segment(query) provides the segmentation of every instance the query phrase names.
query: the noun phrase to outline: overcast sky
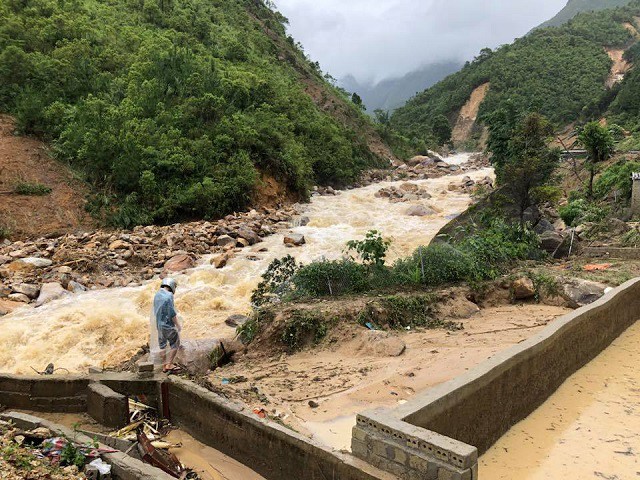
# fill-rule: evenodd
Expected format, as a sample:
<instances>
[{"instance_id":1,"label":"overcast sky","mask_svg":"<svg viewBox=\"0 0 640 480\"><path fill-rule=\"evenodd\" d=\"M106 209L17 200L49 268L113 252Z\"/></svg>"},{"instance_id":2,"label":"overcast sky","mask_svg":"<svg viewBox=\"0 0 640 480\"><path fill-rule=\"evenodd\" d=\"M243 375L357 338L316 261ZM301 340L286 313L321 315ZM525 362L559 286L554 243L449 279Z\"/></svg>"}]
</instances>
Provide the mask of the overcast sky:
<instances>
[{"instance_id":1,"label":"overcast sky","mask_svg":"<svg viewBox=\"0 0 640 480\"><path fill-rule=\"evenodd\" d=\"M567 0L276 0L277 8L290 20L289 33L304 45L305 51L336 79L352 73L359 81L378 80L401 75L428 63L451 59L469 60L473 58L481 48L488 46L493 48L526 34L530 29L555 15L565 5Z\"/></svg>"}]
</instances>

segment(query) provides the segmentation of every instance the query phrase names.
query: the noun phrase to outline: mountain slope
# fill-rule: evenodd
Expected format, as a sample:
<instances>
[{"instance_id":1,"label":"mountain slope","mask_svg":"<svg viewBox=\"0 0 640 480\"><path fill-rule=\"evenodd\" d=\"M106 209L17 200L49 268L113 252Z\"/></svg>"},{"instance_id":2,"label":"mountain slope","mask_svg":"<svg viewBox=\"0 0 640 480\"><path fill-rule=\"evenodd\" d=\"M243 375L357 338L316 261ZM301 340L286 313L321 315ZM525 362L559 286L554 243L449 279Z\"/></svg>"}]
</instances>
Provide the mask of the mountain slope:
<instances>
[{"instance_id":1,"label":"mountain slope","mask_svg":"<svg viewBox=\"0 0 640 480\"><path fill-rule=\"evenodd\" d=\"M545 28L549 27L560 26L571 20L580 13L590 12L604 10L628 5L632 0L569 0L567 4L556 16L540 25L538 28Z\"/></svg>"},{"instance_id":2,"label":"mountain slope","mask_svg":"<svg viewBox=\"0 0 640 480\"><path fill-rule=\"evenodd\" d=\"M486 84L490 85L477 113L477 121L485 123L493 112L508 101L521 110L538 110L560 126L580 118L598 115L611 101L618 88L609 90L605 86L610 76L613 63L606 50L627 50L636 40L629 27L640 13L640 2L634 1L631 6L621 9L579 15L562 27L537 30L510 45L503 46L494 52L488 49L483 50L479 56L460 71L420 94L396 111L392 118L393 125L408 137L422 138L430 133L432 119L439 115L446 115L451 124L455 124L463 107L477 88Z\"/></svg>"},{"instance_id":3,"label":"mountain slope","mask_svg":"<svg viewBox=\"0 0 640 480\"><path fill-rule=\"evenodd\" d=\"M455 61L449 61L434 64L430 64L401 77L386 79L375 84L361 84L354 78L350 76L343 78L340 83L343 88L350 92L355 92L359 94L369 113L374 112L377 108L386 111L392 111L401 106L418 93L440 81L461 68L463 63Z\"/></svg>"},{"instance_id":4,"label":"mountain slope","mask_svg":"<svg viewBox=\"0 0 640 480\"><path fill-rule=\"evenodd\" d=\"M83 172L98 194L88 206L112 223L123 226L152 222L171 222L183 219L218 217L246 206L260 189L262 176L273 177L288 191L302 197L314 183L343 184L352 181L364 167L381 162L379 157L389 155L367 118L323 78L322 74L285 34L285 18L271 11L261 0L191 0L99 1L11 0L0 3L0 110L16 115L20 131L50 139L57 157Z\"/></svg>"}]
</instances>

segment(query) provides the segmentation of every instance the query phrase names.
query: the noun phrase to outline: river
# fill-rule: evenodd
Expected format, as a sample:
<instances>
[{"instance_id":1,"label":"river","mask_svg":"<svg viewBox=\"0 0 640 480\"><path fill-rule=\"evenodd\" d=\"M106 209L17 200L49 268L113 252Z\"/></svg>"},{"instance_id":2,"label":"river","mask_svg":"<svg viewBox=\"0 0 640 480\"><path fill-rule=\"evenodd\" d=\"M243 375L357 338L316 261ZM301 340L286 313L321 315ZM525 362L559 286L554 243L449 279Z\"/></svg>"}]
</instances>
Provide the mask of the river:
<instances>
[{"instance_id":1,"label":"river","mask_svg":"<svg viewBox=\"0 0 640 480\"><path fill-rule=\"evenodd\" d=\"M196 268L176 277L179 285L176 296L176 305L185 322L183 339L219 338L233 336L234 331L223 323L230 314L246 314L250 311L249 297L271 260L290 254L305 263L324 257L331 259L341 257L346 241L362 238L367 231L375 228L392 240L389 261L409 254L419 245L426 244L449 219L465 210L471 202L469 195L446 190L450 182L459 182L465 174L479 180L492 173L490 168L459 175L411 182L425 187L434 196L429 200L393 204L387 199L374 196L378 189L405 182L385 182L345 191L335 196L317 196L301 208L310 221L307 225L292 228L292 232L304 234L307 244L294 249L283 246L283 231L268 237L262 243L243 250L222 269L216 269L209 264L210 256L203 257ZM112 366L128 359L148 340L149 313L153 296L159 285L159 279L137 287L91 291L59 300L36 309L27 305L0 319L0 371L16 373L32 373L31 367L41 370L50 362L72 371L85 371L88 366ZM406 215L407 208L416 204L435 206L439 214L427 217L413 217ZM469 153L450 157L450 163L460 164L468 159Z\"/></svg>"}]
</instances>

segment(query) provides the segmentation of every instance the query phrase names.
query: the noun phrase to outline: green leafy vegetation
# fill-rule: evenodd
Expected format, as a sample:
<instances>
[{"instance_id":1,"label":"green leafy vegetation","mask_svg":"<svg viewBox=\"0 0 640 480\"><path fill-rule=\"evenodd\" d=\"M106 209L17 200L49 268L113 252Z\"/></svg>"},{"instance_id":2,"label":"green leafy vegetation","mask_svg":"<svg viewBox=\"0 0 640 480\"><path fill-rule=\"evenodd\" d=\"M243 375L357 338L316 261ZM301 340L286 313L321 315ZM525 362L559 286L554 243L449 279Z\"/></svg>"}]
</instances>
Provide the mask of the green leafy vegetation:
<instances>
[{"instance_id":1,"label":"green leafy vegetation","mask_svg":"<svg viewBox=\"0 0 640 480\"><path fill-rule=\"evenodd\" d=\"M20 131L51 139L57 156L82 172L99 193L91 204L95 213L111 224L128 227L136 224L222 216L247 205L262 173L269 173L302 197L315 183L339 185L353 181L362 169L377 162L365 143L372 126L360 109L325 81L317 65L309 61L285 32L286 19L257 0L181 0L170 2L159 0L68 1L44 0L9 0L0 4L0 109L16 115ZM335 118L317 106L304 88L316 89L324 100L341 108Z\"/></svg>"},{"instance_id":2,"label":"green leafy vegetation","mask_svg":"<svg viewBox=\"0 0 640 480\"><path fill-rule=\"evenodd\" d=\"M256 299L265 298L278 301L305 298L332 297L381 291L407 287L435 287L462 282L472 283L497 277L519 260L541 257L538 236L526 226L494 218L480 229L477 225L471 225L461 240L450 243L438 243L418 248L411 256L398 260L391 266L372 263L366 265L350 259L317 261L291 269L286 267L286 274L280 274L283 265L290 265L296 261L283 259L274 261L263 275L263 280L253 295L253 305L265 305Z\"/></svg>"},{"instance_id":3,"label":"green leafy vegetation","mask_svg":"<svg viewBox=\"0 0 640 480\"><path fill-rule=\"evenodd\" d=\"M402 329L419 327L426 328L446 328L450 330L461 330L460 324L439 319L437 315L437 309L438 297L432 293L427 295L405 296L396 295L383 297L368 304L358 315L357 322L364 326L368 324L379 328Z\"/></svg>"},{"instance_id":4,"label":"green leafy vegetation","mask_svg":"<svg viewBox=\"0 0 640 480\"><path fill-rule=\"evenodd\" d=\"M588 12L607 9L625 6L632 2L630 0L570 0L567 4L558 14L548 21L543 23L539 28L543 28L562 25L569 21L580 13Z\"/></svg>"},{"instance_id":5,"label":"green leafy vegetation","mask_svg":"<svg viewBox=\"0 0 640 480\"><path fill-rule=\"evenodd\" d=\"M283 330L281 339L291 353L299 350L310 343L317 344L327 335L328 330L328 326L327 322L320 313L314 312L305 312L297 311L292 313L291 317L287 321Z\"/></svg>"},{"instance_id":6,"label":"green leafy vegetation","mask_svg":"<svg viewBox=\"0 0 640 480\"><path fill-rule=\"evenodd\" d=\"M618 90L606 91L605 81L610 71L611 61L603 47L628 45L633 39L622 24L640 14L640 3L636 0L625 8L580 14L561 27L537 30L509 45L502 46L496 50L483 49L477 57L458 72L418 95L394 113L390 124L409 139L424 139L433 133L432 120L442 114L453 122L475 88L489 82L490 87L478 115L479 122L491 125L493 115L509 101L517 111L537 111L546 116L555 125L564 125L581 117L587 120L605 110L614 99ZM637 83L630 80L624 82L619 94L621 98L616 107L628 113L640 105L637 94ZM633 107L627 107L627 97ZM639 76L637 70L631 77Z\"/></svg>"},{"instance_id":7,"label":"green leafy vegetation","mask_svg":"<svg viewBox=\"0 0 640 480\"><path fill-rule=\"evenodd\" d=\"M252 293L251 302L254 307L259 307L274 299L278 298L288 291L291 279L298 270L299 266L296 261L290 254L280 259L274 259L262 275L262 279L255 290Z\"/></svg>"},{"instance_id":8,"label":"green leafy vegetation","mask_svg":"<svg viewBox=\"0 0 640 480\"><path fill-rule=\"evenodd\" d=\"M578 138L581 143L586 149L588 153L586 166L589 173L589 180L587 190L587 198L593 199L593 184L597 169L597 164L610 158L614 151L614 139L612 134L607 127L602 125L598 121L593 121L586 124L580 131Z\"/></svg>"},{"instance_id":9,"label":"green leafy vegetation","mask_svg":"<svg viewBox=\"0 0 640 480\"><path fill-rule=\"evenodd\" d=\"M300 268L292 278L292 283L297 296L310 297L333 296L365 292L370 289L370 276L371 270L365 266L352 260L337 260L333 261L323 260L310 263Z\"/></svg>"},{"instance_id":10,"label":"green leafy vegetation","mask_svg":"<svg viewBox=\"0 0 640 480\"><path fill-rule=\"evenodd\" d=\"M631 176L635 172L640 172L640 163L622 158L602 172L595 181L593 189L593 196L597 199L603 199L607 197L612 196L619 201L627 201L631 198L633 182Z\"/></svg>"},{"instance_id":11,"label":"green leafy vegetation","mask_svg":"<svg viewBox=\"0 0 640 480\"><path fill-rule=\"evenodd\" d=\"M48 195L52 190L51 188L43 184L39 183L24 182L20 182L15 186L14 191L15 193L21 195L37 196L41 196Z\"/></svg>"},{"instance_id":12,"label":"green leafy vegetation","mask_svg":"<svg viewBox=\"0 0 640 480\"><path fill-rule=\"evenodd\" d=\"M370 230L366 235L364 240L352 240L346 243L348 251L354 250L359 256L365 265L373 265L380 267L384 265L388 248L391 243L391 241L382 237L381 233L375 230Z\"/></svg>"},{"instance_id":13,"label":"green leafy vegetation","mask_svg":"<svg viewBox=\"0 0 640 480\"><path fill-rule=\"evenodd\" d=\"M559 208L559 214L566 225L574 227L586 222L601 222L610 213L609 209L598 204L587 200L583 198L579 198L570 202L566 205Z\"/></svg>"}]
</instances>

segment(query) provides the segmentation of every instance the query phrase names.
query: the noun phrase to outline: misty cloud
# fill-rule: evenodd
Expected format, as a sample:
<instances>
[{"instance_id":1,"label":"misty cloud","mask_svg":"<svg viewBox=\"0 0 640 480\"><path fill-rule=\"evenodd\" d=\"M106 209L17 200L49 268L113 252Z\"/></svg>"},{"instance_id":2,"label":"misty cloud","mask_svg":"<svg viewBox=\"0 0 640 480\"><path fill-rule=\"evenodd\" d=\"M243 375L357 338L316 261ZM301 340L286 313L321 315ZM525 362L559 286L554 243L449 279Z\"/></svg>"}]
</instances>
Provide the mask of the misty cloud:
<instances>
[{"instance_id":1,"label":"misty cloud","mask_svg":"<svg viewBox=\"0 0 640 480\"><path fill-rule=\"evenodd\" d=\"M566 4L566 0L276 0L278 8L290 20L289 33L303 44L307 53L337 79L351 73L361 81L376 80L403 75L425 64L446 60L471 60L483 46L494 48L526 34L530 29L553 16Z\"/></svg>"}]
</instances>

